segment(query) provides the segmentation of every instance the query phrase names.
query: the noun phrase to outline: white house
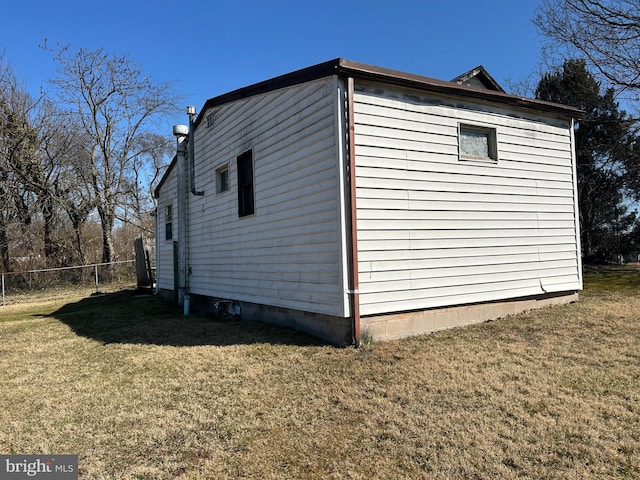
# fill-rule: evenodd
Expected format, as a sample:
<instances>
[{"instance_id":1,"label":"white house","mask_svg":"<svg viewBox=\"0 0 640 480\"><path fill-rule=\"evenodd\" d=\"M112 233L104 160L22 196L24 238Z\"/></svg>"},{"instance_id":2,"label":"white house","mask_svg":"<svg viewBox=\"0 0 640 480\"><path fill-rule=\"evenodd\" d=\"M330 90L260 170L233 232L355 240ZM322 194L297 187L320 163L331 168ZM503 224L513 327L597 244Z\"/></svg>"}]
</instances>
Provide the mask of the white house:
<instances>
[{"instance_id":1,"label":"white house","mask_svg":"<svg viewBox=\"0 0 640 480\"><path fill-rule=\"evenodd\" d=\"M450 82L337 59L208 99L188 130L178 128L178 153L157 189L157 285L161 294L182 304L187 298L192 308L212 309L219 300L233 301L244 319L267 321L303 330L337 345L358 344L363 331L377 339L390 339L489 319L545 305L573 301L582 287L576 185L573 122L582 113L574 108L506 94L481 66Z\"/></svg>"}]
</instances>

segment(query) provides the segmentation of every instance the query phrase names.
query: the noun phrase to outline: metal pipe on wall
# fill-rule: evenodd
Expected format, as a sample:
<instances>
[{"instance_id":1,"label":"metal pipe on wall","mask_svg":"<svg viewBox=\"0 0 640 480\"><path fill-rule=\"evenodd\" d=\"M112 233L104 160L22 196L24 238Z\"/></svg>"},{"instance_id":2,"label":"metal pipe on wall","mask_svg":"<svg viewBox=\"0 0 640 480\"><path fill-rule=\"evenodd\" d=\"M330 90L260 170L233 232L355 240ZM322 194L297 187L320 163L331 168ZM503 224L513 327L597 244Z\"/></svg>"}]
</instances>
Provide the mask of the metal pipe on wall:
<instances>
[{"instance_id":1,"label":"metal pipe on wall","mask_svg":"<svg viewBox=\"0 0 640 480\"><path fill-rule=\"evenodd\" d=\"M194 147L194 135L195 137L193 117L194 117L196 113L196 106L187 106L187 112L189 119L189 166L190 188L192 194L198 196L204 195L204 191L197 191L195 184L195 170Z\"/></svg>"},{"instance_id":2,"label":"metal pipe on wall","mask_svg":"<svg viewBox=\"0 0 640 480\"><path fill-rule=\"evenodd\" d=\"M175 125L173 128L173 133L177 140L176 162L177 198L178 232L177 253L178 293L178 305L183 305L185 295L188 289L187 242L187 202L185 152L186 148L186 144L185 140L188 134L188 127L183 125Z\"/></svg>"}]
</instances>

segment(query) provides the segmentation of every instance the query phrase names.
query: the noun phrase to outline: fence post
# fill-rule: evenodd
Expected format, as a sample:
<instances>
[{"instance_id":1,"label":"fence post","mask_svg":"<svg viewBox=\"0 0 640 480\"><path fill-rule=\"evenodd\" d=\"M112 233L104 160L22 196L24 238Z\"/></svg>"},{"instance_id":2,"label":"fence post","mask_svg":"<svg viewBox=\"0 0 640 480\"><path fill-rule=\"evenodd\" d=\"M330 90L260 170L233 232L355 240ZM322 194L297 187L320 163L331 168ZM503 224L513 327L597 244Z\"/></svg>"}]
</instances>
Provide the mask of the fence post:
<instances>
[{"instance_id":1,"label":"fence post","mask_svg":"<svg viewBox=\"0 0 640 480\"><path fill-rule=\"evenodd\" d=\"M96 294L99 293L98 275L98 267L97 263L94 267L95 271L95 278Z\"/></svg>"},{"instance_id":2,"label":"fence post","mask_svg":"<svg viewBox=\"0 0 640 480\"><path fill-rule=\"evenodd\" d=\"M2 285L2 306L6 305L5 304L5 276L4 271L1 276L2 277L1 281Z\"/></svg>"}]
</instances>

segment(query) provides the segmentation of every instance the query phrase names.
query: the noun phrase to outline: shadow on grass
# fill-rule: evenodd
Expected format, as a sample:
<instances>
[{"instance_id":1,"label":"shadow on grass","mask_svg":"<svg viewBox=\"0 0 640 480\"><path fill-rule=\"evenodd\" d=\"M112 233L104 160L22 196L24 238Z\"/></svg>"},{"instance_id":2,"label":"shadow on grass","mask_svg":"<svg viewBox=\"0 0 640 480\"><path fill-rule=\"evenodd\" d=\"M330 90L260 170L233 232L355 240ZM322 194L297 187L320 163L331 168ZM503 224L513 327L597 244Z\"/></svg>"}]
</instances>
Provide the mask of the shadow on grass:
<instances>
[{"instance_id":1,"label":"shadow on grass","mask_svg":"<svg viewBox=\"0 0 640 480\"><path fill-rule=\"evenodd\" d=\"M55 318L68 325L78 335L99 341L106 344L112 343L145 344L175 346L192 346L203 345L224 346L261 343L303 346L319 346L325 344L311 336L292 330L260 322L230 321L221 322L209 319L201 315L192 315L185 317L174 308L149 294L139 294L134 291L121 291L115 293L94 295L73 303L68 303L48 316Z\"/></svg>"},{"instance_id":2,"label":"shadow on grass","mask_svg":"<svg viewBox=\"0 0 640 480\"><path fill-rule=\"evenodd\" d=\"M616 291L638 291L640 288L640 266L633 264L625 265L586 265L583 267L584 279L584 286L586 291L592 293L610 293Z\"/></svg>"}]
</instances>

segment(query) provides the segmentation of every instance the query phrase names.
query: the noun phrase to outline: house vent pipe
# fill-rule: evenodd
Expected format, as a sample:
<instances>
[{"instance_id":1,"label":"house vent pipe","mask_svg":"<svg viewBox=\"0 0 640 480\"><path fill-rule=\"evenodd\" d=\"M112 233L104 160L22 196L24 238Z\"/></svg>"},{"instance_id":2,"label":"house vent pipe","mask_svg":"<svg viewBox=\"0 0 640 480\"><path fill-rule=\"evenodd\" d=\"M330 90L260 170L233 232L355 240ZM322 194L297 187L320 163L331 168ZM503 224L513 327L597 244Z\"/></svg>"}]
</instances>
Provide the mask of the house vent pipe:
<instances>
[{"instance_id":1,"label":"house vent pipe","mask_svg":"<svg viewBox=\"0 0 640 480\"><path fill-rule=\"evenodd\" d=\"M186 161L185 157L186 153L186 137L189 130L187 126L183 125L175 125L173 128L173 134L176 138L177 142L176 163L177 199L178 234L177 249L177 299L179 305L183 305L184 297L188 289L188 273L187 269L188 261L188 256L187 247L188 243L187 232L187 215L188 215L186 175Z\"/></svg>"},{"instance_id":2,"label":"house vent pipe","mask_svg":"<svg viewBox=\"0 0 640 480\"><path fill-rule=\"evenodd\" d=\"M197 191L195 184L195 171L194 148L194 125L193 118L196 114L196 106L187 106L187 114L189 118L189 170L190 184L191 194L199 196L205 195L203 191Z\"/></svg>"},{"instance_id":3,"label":"house vent pipe","mask_svg":"<svg viewBox=\"0 0 640 480\"><path fill-rule=\"evenodd\" d=\"M188 135L189 131L189 127L188 127L184 125L174 125L173 128L173 135L179 138L181 137L185 137Z\"/></svg>"}]
</instances>

